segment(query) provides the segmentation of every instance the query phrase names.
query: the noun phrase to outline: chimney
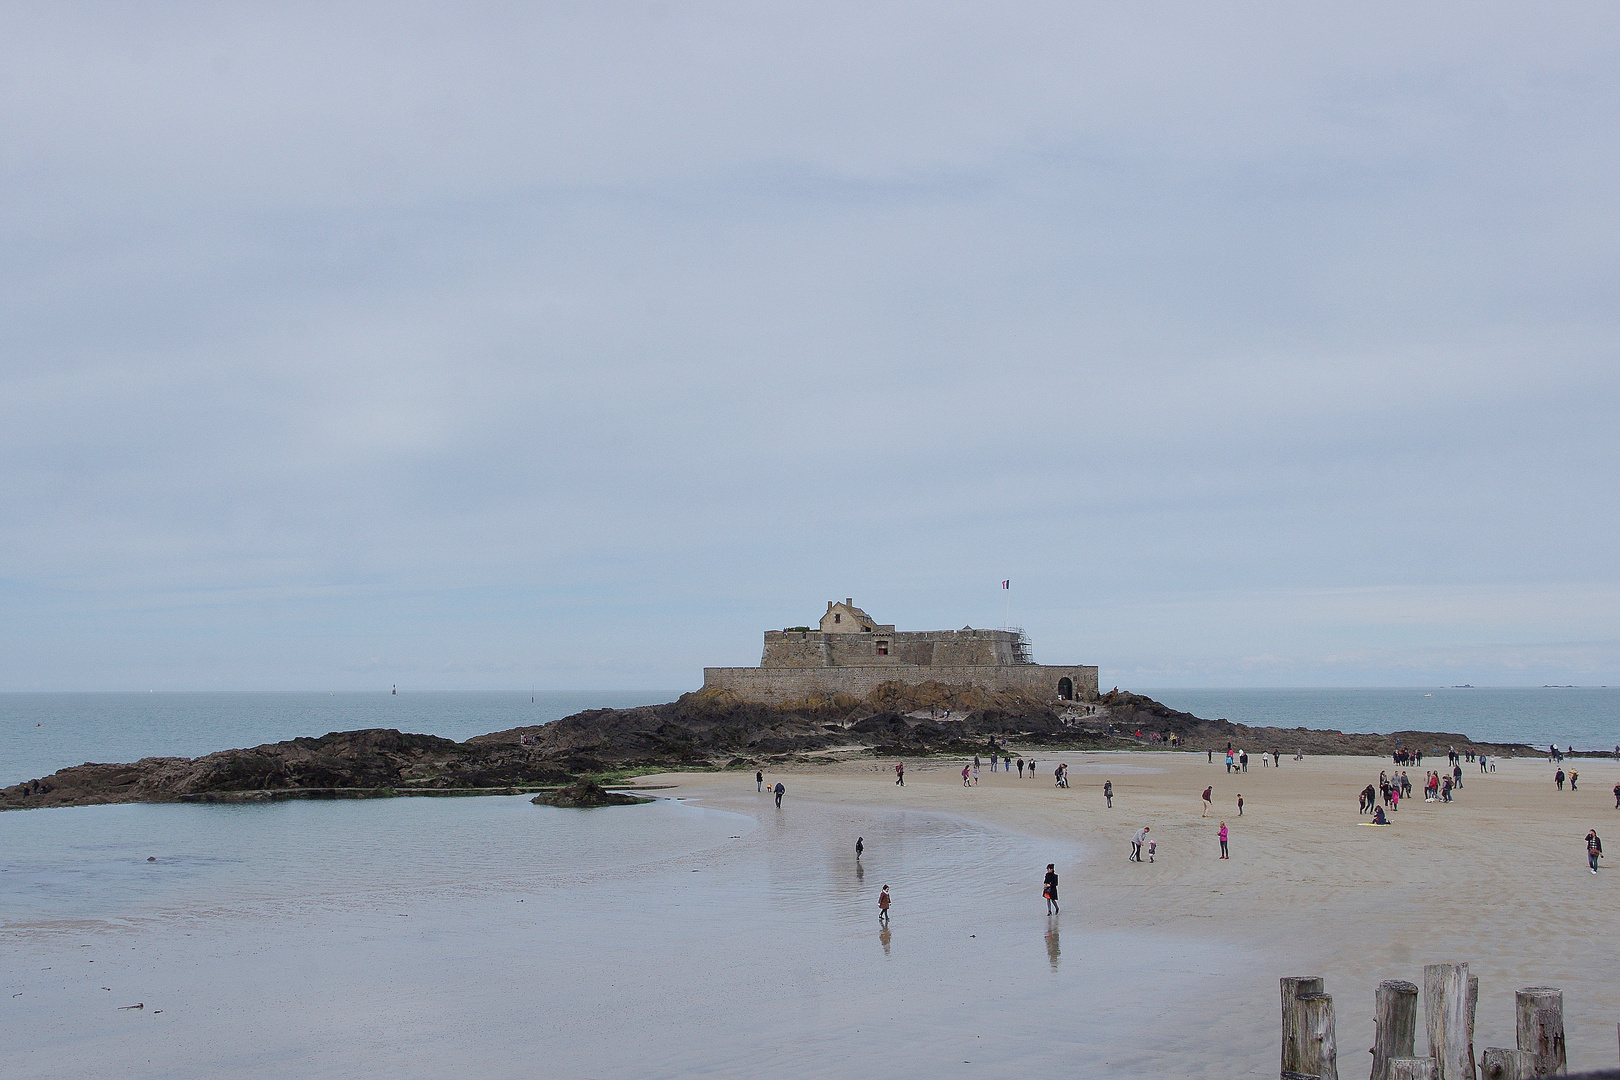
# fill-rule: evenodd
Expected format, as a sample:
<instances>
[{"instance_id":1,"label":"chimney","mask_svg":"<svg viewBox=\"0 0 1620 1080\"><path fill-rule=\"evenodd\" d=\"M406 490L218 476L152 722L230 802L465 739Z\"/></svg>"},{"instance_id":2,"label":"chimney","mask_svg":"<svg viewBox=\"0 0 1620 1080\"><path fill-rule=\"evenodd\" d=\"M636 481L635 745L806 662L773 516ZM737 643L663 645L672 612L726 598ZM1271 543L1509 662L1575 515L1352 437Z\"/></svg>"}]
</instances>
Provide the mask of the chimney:
<instances>
[{"instance_id":1,"label":"chimney","mask_svg":"<svg viewBox=\"0 0 1620 1080\"><path fill-rule=\"evenodd\" d=\"M827 603L827 610L830 614L834 605L834 601L830 600Z\"/></svg>"},{"instance_id":2,"label":"chimney","mask_svg":"<svg viewBox=\"0 0 1620 1080\"><path fill-rule=\"evenodd\" d=\"M849 607L853 607L853 602L852 598L846 598L845 605Z\"/></svg>"}]
</instances>

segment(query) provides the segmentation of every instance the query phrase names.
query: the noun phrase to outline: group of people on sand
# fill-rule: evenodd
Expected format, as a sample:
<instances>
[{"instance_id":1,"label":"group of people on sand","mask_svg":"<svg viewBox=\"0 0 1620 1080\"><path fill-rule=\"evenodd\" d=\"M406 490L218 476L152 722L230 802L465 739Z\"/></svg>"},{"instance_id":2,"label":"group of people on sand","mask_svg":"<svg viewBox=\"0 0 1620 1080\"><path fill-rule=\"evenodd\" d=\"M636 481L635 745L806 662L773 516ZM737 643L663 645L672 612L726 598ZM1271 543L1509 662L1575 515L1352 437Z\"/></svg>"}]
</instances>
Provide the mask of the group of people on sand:
<instances>
[{"instance_id":1,"label":"group of people on sand","mask_svg":"<svg viewBox=\"0 0 1620 1080\"><path fill-rule=\"evenodd\" d=\"M990 768L992 772L997 771L998 763L1004 771L1011 773L1016 769L1020 779L1024 778L1027 772L1028 778L1035 778L1036 762L1032 756L1027 762L1021 755L1015 759L1010 754L1002 756L993 751L990 757ZM965 763L961 773L965 787L970 787L978 784L981 765L981 758L976 753L970 761ZM1059 764L1054 773L1058 787L1068 787L1066 764ZM897 784L903 787L903 766L897 765Z\"/></svg>"}]
</instances>

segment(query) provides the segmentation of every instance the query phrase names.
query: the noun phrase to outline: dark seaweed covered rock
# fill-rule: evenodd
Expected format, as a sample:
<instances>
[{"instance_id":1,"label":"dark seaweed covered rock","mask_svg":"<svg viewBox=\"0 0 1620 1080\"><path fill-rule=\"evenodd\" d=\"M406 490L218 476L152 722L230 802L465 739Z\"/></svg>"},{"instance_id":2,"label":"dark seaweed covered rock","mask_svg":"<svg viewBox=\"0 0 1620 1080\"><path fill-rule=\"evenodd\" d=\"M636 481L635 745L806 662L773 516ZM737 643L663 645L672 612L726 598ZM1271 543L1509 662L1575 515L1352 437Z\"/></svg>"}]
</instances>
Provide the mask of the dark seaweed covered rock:
<instances>
[{"instance_id":1,"label":"dark seaweed covered rock","mask_svg":"<svg viewBox=\"0 0 1620 1080\"><path fill-rule=\"evenodd\" d=\"M606 790L592 780L582 779L553 791L537 794L531 799L532 803L563 808L591 808L607 806L629 805L654 801L650 799Z\"/></svg>"}]
</instances>

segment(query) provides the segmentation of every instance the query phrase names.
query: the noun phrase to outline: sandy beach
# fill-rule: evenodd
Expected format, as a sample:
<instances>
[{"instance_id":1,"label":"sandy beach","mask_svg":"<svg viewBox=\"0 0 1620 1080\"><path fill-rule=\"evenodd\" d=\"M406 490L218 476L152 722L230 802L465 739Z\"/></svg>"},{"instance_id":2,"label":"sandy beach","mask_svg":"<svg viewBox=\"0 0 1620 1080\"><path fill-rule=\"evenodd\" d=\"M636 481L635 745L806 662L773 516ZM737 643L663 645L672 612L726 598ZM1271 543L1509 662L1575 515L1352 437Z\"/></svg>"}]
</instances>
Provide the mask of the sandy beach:
<instances>
[{"instance_id":1,"label":"sandy beach","mask_svg":"<svg viewBox=\"0 0 1620 1080\"><path fill-rule=\"evenodd\" d=\"M1277 979L1286 975L1322 975L1335 999L1342 1075L1356 1076L1371 1045L1373 989L1381 979L1421 980L1424 963L1467 961L1481 982L1475 1047L1514 1046L1513 990L1526 985L1563 987L1571 1069L1615 1066L1620 981L1615 980L1620 882L1611 853L1596 876L1587 870L1583 837L1594 826L1613 852L1620 851L1620 815L1612 793L1620 768L1614 761L1576 761L1580 789L1556 791L1546 760L1506 760L1488 775L1465 763L1462 788L1449 804L1404 799L1389 828L1369 827L1357 812L1357 792L1391 765L1386 759L1319 757L1262 768L1257 756L1244 774L1228 774L1219 753L1211 765L1203 753L1047 753L1036 749L1040 775L1033 780L981 767L978 787L963 789L960 759L909 762L904 789L893 784L892 761L862 761L766 773L786 786L785 813L806 802L951 813L1084 852L1079 865L1060 865L1064 929L1198 938L1218 946L1215 976L1195 999L1164 1010L1144 996L1136 1008L1143 1050L1162 1061L1180 1059L1184 1074L1275 1075L1279 1034ZM704 805L762 815L774 812L748 775L709 773L648 778ZM1158 843L1156 863L1129 863L1129 836L1144 823ZM1022 868L1030 908L1040 909L1039 866ZM1223 820L1230 830L1231 860L1219 861L1216 831ZM1059 761L1069 762L1071 788L1055 788L1050 770ZM1212 816L1202 818L1200 792L1213 785ZM1113 780L1114 808L1107 809L1100 789ZM1419 790L1424 769L1406 768Z\"/></svg>"}]
</instances>

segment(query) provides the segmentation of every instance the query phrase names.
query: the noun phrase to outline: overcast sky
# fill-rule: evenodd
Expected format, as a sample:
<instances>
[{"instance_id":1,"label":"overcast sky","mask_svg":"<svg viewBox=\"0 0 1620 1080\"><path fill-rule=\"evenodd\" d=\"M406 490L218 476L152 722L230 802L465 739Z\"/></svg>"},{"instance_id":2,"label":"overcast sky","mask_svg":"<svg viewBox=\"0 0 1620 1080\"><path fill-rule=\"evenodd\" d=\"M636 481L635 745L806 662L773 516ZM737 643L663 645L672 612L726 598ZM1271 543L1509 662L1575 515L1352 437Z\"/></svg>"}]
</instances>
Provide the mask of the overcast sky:
<instances>
[{"instance_id":1,"label":"overcast sky","mask_svg":"<svg viewBox=\"0 0 1620 1080\"><path fill-rule=\"evenodd\" d=\"M1613 5L809 4L76 5L54 2L0 7L0 689L694 689L706 665L757 664L762 630L809 622L843 596L905 630L1001 625L1006 598L1041 662L1099 664L1104 686L1620 683L1620 274L1620 9Z\"/></svg>"}]
</instances>

